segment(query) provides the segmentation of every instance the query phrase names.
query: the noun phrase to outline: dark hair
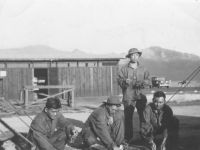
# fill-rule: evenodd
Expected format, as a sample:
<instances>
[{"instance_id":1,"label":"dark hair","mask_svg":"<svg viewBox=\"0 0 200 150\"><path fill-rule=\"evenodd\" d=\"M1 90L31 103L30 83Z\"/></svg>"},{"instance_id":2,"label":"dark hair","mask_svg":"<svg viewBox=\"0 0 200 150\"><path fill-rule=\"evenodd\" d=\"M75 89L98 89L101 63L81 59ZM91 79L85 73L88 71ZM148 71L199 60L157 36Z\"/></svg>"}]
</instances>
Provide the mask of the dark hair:
<instances>
[{"instance_id":1,"label":"dark hair","mask_svg":"<svg viewBox=\"0 0 200 150\"><path fill-rule=\"evenodd\" d=\"M59 98L55 97L50 97L52 98L48 98L46 104L46 108L50 109L51 108L57 109L61 108L61 103Z\"/></svg>"},{"instance_id":2,"label":"dark hair","mask_svg":"<svg viewBox=\"0 0 200 150\"><path fill-rule=\"evenodd\" d=\"M164 97L165 100L166 96L164 92L162 91L158 91L154 93L154 97Z\"/></svg>"}]
</instances>

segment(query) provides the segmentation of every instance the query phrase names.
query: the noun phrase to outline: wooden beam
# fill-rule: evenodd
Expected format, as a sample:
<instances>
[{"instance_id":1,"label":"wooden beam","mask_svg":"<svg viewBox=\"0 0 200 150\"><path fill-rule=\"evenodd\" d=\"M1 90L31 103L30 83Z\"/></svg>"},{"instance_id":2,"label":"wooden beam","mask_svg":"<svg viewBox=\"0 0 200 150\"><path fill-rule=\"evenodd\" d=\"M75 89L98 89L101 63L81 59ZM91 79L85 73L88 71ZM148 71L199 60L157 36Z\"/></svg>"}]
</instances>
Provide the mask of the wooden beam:
<instances>
[{"instance_id":1,"label":"wooden beam","mask_svg":"<svg viewBox=\"0 0 200 150\"><path fill-rule=\"evenodd\" d=\"M49 96L49 95L45 98L36 100L36 101L31 103L25 106L31 105L36 103L41 102L51 97L57 96L64 93L75 90L73 89L68 89L70 90L66 90L62 92L52 95Z\"/></svg>"}]
</instances>

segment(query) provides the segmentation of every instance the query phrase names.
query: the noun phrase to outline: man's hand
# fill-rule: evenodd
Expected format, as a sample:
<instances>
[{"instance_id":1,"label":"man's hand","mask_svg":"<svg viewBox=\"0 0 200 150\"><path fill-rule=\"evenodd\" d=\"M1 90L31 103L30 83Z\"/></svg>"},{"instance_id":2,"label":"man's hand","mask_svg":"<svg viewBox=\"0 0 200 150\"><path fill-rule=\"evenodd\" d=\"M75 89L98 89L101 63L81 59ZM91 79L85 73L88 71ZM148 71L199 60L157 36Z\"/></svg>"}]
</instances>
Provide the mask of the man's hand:
<instances>
[{"instance_id":1,"label":"man's hand","mask_svg":"<svg viewBox=\"0 0 200 150\"><path fill-rule=\"evenodd\" d=\"M156 144L152 141L150 142L151 150L156 150Z\"/></svg>"},{"instance_id":2,"label":"man's hand","mask_svg":"<svg viewBox=\"0 0 200 150\"><path fill-rule=\"evenodd\" d=\"M128 78L127 78L125 82L128 86L129 85L132 84L132 80Z\"/></svg>"},{"instance_id":3,"label":"man's hand","mask_svg":"<svg viewBox=\"0 0 200 150\"><path fill-rule=\"evenodd\" d=\"M144 88L144 82L140 81L138 81L135 83L135 87L140 88Z\"/></svg>"},{"instance_id":4,"label":"man's hand","mask_svg":"<svg viewBox=\"0 0 200 150\"><path fill-rule=\"evenodd\" d=\"M76 129L72 129L70 132L70 137L69 135L70 140L69 138L70 143L73 143L75 140L78 134L78 130Z\"/></svg>"},{"instance_id":5,"label":"man's hand","mask_svg":"<svg viewBox=\"0 0 200 150\"><path fill-rule=\"evenodd\" d=\"M166 145L165 147L166 143L166 139L168 138L164 138L162 143L161 146L161 150L166 150Z\"/></svg>"},{"instance_id":6,"label":"man's hand","mask_svg":"<svg viewBox=\"0 0 200 150\"><path fill-rule=\"evenodd\" d=\"M113 146L113 150L120 150L120 148L116 146Z\"/></svg>"},{"instance_id":7,"label":"man's hand","mask_svg":"<svg viewBox=\"0 0 200 150\"><path fill-rule=\"evenodd\" d=\"M108 121L108 125L112 125L114 121L112 116L110 116Z\"/></svg>"}]
</instances>

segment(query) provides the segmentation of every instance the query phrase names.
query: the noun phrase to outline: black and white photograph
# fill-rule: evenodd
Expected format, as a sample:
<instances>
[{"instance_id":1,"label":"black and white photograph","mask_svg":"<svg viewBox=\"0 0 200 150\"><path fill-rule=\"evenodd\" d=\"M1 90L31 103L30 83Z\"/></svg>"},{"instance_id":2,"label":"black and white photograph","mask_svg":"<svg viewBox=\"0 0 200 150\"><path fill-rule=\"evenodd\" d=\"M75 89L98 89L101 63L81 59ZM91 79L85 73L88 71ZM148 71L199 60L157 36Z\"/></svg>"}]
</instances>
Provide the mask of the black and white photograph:
<instances>
[{"instance_id":1,"label":"black and white photograph","mask_svg":"<svg viewBox=\"0 0 200 150\"><path fill-rule=\"evenodd\" d=\"M200 150L200 0L75 0L0 0L0 150Z\"/></svg>"}]
</instances>

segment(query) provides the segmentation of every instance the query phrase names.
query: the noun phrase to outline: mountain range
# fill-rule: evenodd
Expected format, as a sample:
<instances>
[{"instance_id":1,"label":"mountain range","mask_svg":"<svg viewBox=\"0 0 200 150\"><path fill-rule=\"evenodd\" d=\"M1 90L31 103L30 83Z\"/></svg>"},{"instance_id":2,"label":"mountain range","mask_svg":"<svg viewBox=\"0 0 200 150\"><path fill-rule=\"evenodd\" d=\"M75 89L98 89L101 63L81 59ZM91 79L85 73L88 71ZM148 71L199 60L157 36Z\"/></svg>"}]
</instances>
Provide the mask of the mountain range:
<instances>
[{"instance_id":1,"label":"mountain range","mask_svg":"<svg viewBox=\"0 0 200 150\"><path fill-rule=\"evenodd\" d=\"M196 55L187 53L183 53L172 50L166 49L160 47L154 46L148 48L140 50L142 51L142 56L139 61L141 65L145 66L149 71L152 77L153 76L159 76L166 77L166 79L177 80L179 81L184 80L196 69L200 66L200 57ZM128 51L120 54L113 53L107 54L98 54L86 53L80 50L76 49L71 52L65 51L61 51L47 46L41 45L38 45L34 46L30 46L22 48L16 49L0 49L1 55L0 54L0 59L42 59L65 58L63 59L70 58L120 58L119 67L120 67L129 61L129 60L125 58L126 55ZM199 80L200 82L200 72L194 79L195 80Z\"/></svg>"}]
</instances>

